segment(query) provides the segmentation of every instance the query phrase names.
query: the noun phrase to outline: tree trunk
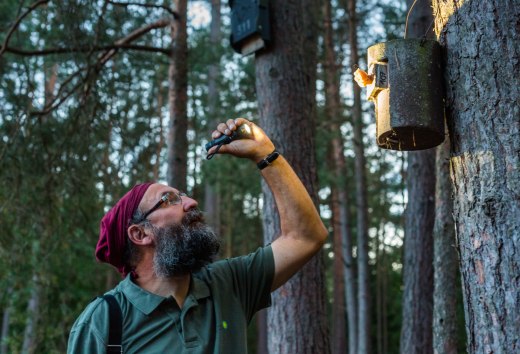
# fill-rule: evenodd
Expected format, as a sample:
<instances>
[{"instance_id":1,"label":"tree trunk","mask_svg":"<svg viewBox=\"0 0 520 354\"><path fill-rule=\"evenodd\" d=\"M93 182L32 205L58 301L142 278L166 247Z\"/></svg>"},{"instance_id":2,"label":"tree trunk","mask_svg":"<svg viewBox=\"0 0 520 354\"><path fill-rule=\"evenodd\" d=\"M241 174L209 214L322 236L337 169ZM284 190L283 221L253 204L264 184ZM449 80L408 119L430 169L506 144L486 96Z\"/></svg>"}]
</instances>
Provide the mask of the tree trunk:
<instances>
[{"instance_id":1,"label":"tree trunk","mask_svg":"<svg viewBox=\"0 0 520 354\"><path fill-rule=\"evenodd\" d=\"M435 149L408 152L407 182L408 202L405 217L404 256L403 269L403 280L404 284L403 297L403 316L401 333L400 352L404 354L423 353L432 353L433 282L433 229L435 213ZM433 19L430 2L416 2L408 18L407 38L414 38L433 37L433 32L428 28ZM407 0L408 9L415 1Z\"/></svg>"},{"instance_id":2,"label":"tree trunk","mask_svg":"<svg viewBox=\"0 0 520 354\"><path fill-rule=\"evenodd\" d=\"M454 198L454 219L460 257L467 336L467 352L472 353L511 353L520 351L520 150L520 90L517 74L520 70L520 33L518 26L520 7L517 0L491 1L436 1L433 6L436 17L436 31L445 50L445 74L447 90L446 99L451 142L451 174Z\"/></svg>"},{"instance_id":3,"label":"tree trunk","mask_svg":"<svg viewBox=\"0 0 520 354\"><path fill-rule=\"evenodd\" d=\"M317 25L315 17L319 9L313 0L291 1L271 1L272 44L270 48L256 55L256 85L260 115L260 123L280 151L291 164L316 203L317 201L317 184L314 136L316 109L315 95L316 73L316 41ZM330 353L328 336L323 261L321 253L316 256L286 284L273 294L273 304L268 313L269 336L268 341L269 352L278 354L291 353ZM264 182L264 236L266 242L271 242L280 232L279 218L274 202L274 198Z\"/></svg>"},{"instance_id":4,"label":"tree trunk","mask_svg":"<svg viewBox=\"0 0 520 354\"><path fill-rule=\"evenodd\" d=\"M433 348L435 354L457 354L457 325L456 306L460 284L457 270L458 266L458 258L455 246L455 231L453 223L453 202L451 198L452 190L449 172L449 138L442 145L437 148L436 165L436 206L434 230L434 299L433 322Z\"/></svg>"},{"instance_id":5,"label":"tree trunk","mask_svg":"<svg viewBox=\"0 0 520 354\"><path fill-rule=\"evenodd\" d=\"M13 292L12 288L8 288L6 293L9 298L6 302L6 305L3 311L2 320L2 324L0 336L0 354L8 354L8 347L7 342L9 338L10 321L10 317L12 309L12 296L11 296Z\"/></svg>"},{"instance_id":6,"label":"tree trunk","mask_svg":"<svg viewBox=\"0 0 520 354\"><path fill-rule=\"evenodd\" d=\"M159 172L160 168L163 164L163 161L161 159L161 153L164 146L163 116L162 111L164 101L161 82L163 81L159 77L156 83L157 87L157 116L159 120L159 133L158 131L159 139L156 149L155 153L156 157L155 163L153 165L153 177L155 181L159 181Z\"/></svg>"},{"instance_id":7,"label":"tree trunk","mask_svg":"<svg viewBox=\"0 0 520 354\"><path fill-rule=\"evenodd\" d=\"M334 254L333 269L333 282L334 286L333 299L334 309L332 315L332 353L347 353L346 303L349 304L348 312L349 320L349 332L350 354L356 354L355 348L357 331L355 298L353 290L355 286L352 265L352 241L348 223L346 183L343 177L345 173L345 158L343 152L343 141L340 130L340 124L344 121L341 106L341 102L339 90L339 65L336 59L333 35L331 7L330 0L325 0L324 5L324 42L325 58L324 69L325 77L326 125L330 127L330 132L333 136L331 142L331 157L330 161L331 169L334 173L334 182L332 186L331 201L333 232L333 250Z\"/></svg>"},{"instance_id":8,"label":"tree trunk","mask_svg":"<svg viewBox=\"0 0 520 354\"><path fill-rule=\"evenodd\" d=\"M25 327L24 338L21 353L26 354L30 354L35 352L36 347L37 331L37 327L40 311L40 287L38 278L35 274L33 277L33 287L31 292L31 296L28 303L27 308L27 318Z\"/></svg>"},{"instance_id":9,"label":"tree trunk","mask_svg":"<svg viewBox=\"0 0 520 354\"><path fill-rule=\"evenodd\" d=\"M364 151L363 134L363 125L361 105L361 90L359 86L355 84L353 86L353 95L354 103L352 112L353 126L353 141L355 157L356 208L357 212L357 254L358 276L358 343L357 353L362 354L366 354L371 352L370 345L370 327L371 323L370 316L370 274L368 260L368 218L367 201L366 178L366 164ZM347 4L350 52L350 65L353 67L358 64L357 21L356 0L348 0Z\"/></svg>"},{"instance_id":10,"label":"tree trunk","mask_svg":"<svg viewBox=\"0 0 520 354\"><path fill-rule=\"evenodd\" d=\"M210 50L213 58L212 63L208 67L208 93L207 120L210 131L214 130L219 121L219 105L219 96L218 85L220 74L220 67L219 65L220 59L217 52L220 47L220 43L222 39L221 30L221 0L211 0L211 10L212 18L210 28L210 42L211 46ZM206 181L205 190L205 194L204 198L206 215L208 215L208 224L221 235L221 231L220 199L218 191L217 193L218 186Z\"/></svg>"},{"instance_id":11,"label":"tree trunk","mask_svg":"<svg viewBox=\"0 0 520 354\"><path fill-rule=\"evenodd\" d=\"M187 130L188 125L187 108L188 62L187 31L187 0L173 0L174 7L180 18L172 22L171 30L172 44L172 51L169 70L169 103L170 119L168 137L168 171L167 175L168 184L182 191L187 191L187 153L188 149Z\"/></svg>"}]
</instances>

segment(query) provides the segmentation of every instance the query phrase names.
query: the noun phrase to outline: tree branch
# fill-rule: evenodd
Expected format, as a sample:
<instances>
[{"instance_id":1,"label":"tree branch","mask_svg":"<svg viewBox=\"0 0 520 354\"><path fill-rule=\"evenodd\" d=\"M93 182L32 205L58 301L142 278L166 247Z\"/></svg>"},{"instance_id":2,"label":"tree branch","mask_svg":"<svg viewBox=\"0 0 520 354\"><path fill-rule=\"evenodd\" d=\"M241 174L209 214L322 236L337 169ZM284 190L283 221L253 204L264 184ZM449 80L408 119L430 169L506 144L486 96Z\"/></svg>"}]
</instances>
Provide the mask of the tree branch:
<instances>
[{"instance_id":1,"label":"tree branch","mask_svg":"<svg viewBox=\"0 0 520 354\"><path fill-rule=\"evenodd\" d=\"M125 45L133 41L143 35L154 29L159 28L165 27L171 24L171 21L168 19L160 19L160 20L135 30L129 34L125 37L120 39L114 43L115 48L109 50L102 56L98 62L102 65L112 57L116 54L120 46Z\"/></svg>"},{"instance_id":2,"label":"tree branch","mask_svg":"<svg viewBox=\"0 0 520 354\"><path fill-rule=\"evenodd\" d=\"M44 110L31 112L31 115L36 116L46 115L63 104L76 90L88 81L90 76L94 73L98 73L106 62L112 58L117 53L119 49L130 45L130 43L153 29L164 27L172 23L170 19L162 19L155 22L135 30L126 36L118 40L104 53L98 56L97 62L93 65L89 65L76 71L76 72L69 76L69 78L63 82L55 98L44 107ZM77 83L67 92L62 96L65 87L76 77L79 75L86 70L86 75L84 79Z\"/></svg>"},{"instance_id":3,"label":"tree branch","mask_svg":"<svg viewBox=\"0 0 520 354\"><path fill-rule=\"evenodd\" d=\"M18 17L13 25L8 32L5 39L3 44L0 48L0 57L2 56L6 49L10 38L16 29L23 19L39 6L47 3L51 0L40 0L30 5L26 12L22 14Z\"/></svg>"},{"instance_id":4,"label":"tree branch","mask_svg":"<svg viewBox=\"0 0 520 354\"><path fill-rule=\"evenodd\" d=\"M51 48L39 50L26 50L17 48L7 47L5 48L5 52L21 56L43 56L55 54L76 53L82 53L104 51L115 49L125 49L141 51L154 52L162 53L167 55L171 55L171 50L166 48L154 47L140 45L124 44L120 45L114 44L110 45L95 47L90 47L86 46L69 48Z\"/></svg>"},{"instance_id":5,"label":"tree branch","mask_svg":"<svg viewBox=\"0 0 520 354\"><path fill-rule=\"evenodd\" d=\"M177 12L173 11L170 7L162 5L146 4L142 3L130 2L116 2L108 0L107 2L113 5L120 6L124 6L124 7L132 5L135 6L139 6L147 8L159 8L165 10L173 16L175 20L178 20L180 17Z\"/></svg>"}]
</instances>

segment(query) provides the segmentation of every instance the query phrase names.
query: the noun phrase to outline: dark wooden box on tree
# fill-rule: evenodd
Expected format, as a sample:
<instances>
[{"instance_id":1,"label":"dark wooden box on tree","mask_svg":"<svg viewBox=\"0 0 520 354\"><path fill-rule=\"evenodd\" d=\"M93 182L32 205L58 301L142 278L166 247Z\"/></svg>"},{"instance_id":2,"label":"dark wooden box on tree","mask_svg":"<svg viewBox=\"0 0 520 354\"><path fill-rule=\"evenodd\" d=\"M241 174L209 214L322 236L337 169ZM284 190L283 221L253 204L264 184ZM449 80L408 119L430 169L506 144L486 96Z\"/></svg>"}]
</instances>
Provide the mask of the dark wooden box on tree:
<instances>
[{"instance_id":1,"label":"dark wooden box on tree","mask_svg":"<svg viewBox=\"0 0 520 354\"><path fill-rule=\"evenodd\" d=\"M232 48L237 52L243 55L248 55L266 47L270 40L270 32L269 11L268 0L230 0L231 13L231 29L232 31L230 39Z\"/></svg>"},{"instance_id":2,"label":"dark wooden box on tree","mask_svg":"<svg viewBox=\"0 0 520 354\"><path fill-rule=\"evenodd\" d=\"M443 75L441 65L441 55L440 46L437 41L422 39L399 39L383 43L379 43L368 48L368 74L373 77L373 81L368 87L367 99L375 103L377 145L382 148L396 150L420 150L435 147L444 141L444 133Z\"/></svg>"}]
</instances>

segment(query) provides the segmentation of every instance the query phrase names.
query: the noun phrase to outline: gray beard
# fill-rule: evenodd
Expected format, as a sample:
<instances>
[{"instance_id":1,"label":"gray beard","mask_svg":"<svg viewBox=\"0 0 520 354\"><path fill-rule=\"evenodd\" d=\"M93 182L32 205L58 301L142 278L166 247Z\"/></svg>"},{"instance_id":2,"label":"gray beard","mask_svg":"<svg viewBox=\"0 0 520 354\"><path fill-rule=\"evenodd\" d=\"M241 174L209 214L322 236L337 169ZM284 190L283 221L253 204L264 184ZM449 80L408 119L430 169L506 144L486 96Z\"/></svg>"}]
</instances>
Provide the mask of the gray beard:
<instances>
[{"instance_id":1,"label":"gray beard","mask_svg":"<svg viewBox=\"0 0 520 354\"><path fill-rule=\"evenodd\" d=\"M203 222L202 213L197 210L191 210L185 216L180 224L161 228L154 227L153 230L155 237L155 253L153 261L153 267L155 276L169 278L187 274L198 271L204 266L212 262L220 247L220 243L217 237L211 228Z\"/></svg>"}]
</instances>

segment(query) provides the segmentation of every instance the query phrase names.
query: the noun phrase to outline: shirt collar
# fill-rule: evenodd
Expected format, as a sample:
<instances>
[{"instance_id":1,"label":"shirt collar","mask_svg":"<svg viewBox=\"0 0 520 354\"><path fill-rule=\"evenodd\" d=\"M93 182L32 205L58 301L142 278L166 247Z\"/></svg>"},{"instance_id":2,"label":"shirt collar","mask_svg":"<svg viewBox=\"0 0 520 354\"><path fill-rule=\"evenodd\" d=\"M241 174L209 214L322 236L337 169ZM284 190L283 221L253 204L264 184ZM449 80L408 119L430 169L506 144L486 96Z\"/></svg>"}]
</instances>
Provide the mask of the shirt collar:
<instances>
[{"instance_id":1,"label":"shirt collar","mask_svg":"<svg viewBox=\"0 0 520 354\"><path fill-rule=\"evenodd\" d=\"M129 301L138 309L146 315L148 315L154 311L163 301L167 300L167 298L151 293L140 287L131 280L131 275L129 274L121 283L121 289ZM199 279L196 275L192 275L192 280L187 297L193 296L197 301L210 296L210 290L207 284L203 280Z\"/></svg>"}]
</instances>

